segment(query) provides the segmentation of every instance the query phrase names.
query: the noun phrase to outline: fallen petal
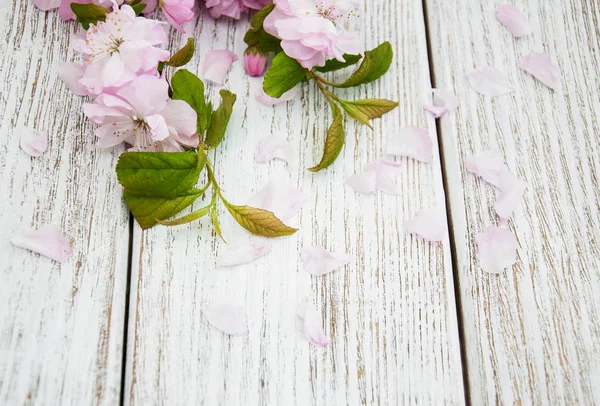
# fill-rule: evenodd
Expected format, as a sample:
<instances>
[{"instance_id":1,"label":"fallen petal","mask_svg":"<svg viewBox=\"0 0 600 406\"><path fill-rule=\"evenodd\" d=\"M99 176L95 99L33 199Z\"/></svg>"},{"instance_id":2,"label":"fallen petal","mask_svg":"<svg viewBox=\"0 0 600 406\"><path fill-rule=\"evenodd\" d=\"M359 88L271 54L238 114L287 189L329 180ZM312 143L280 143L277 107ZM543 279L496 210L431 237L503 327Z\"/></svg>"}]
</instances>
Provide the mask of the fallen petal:
<instances>
[{"instance_id":1,"label":"fallen petal","mask_svg":"<svg viewBox=\"0 0 600 406\"><path fill-rule=\"evenodd\" d=\"M204 310L203 313L211 325L224 332L231 335L241 335L247 332L247 322L245 310L242 306L225 303L223 304L216 305Z\"/></svg>"},{"instance_id":2,"label":"fallen petal","mask_svg":"<svg viewBox=\"0 0 600 406\"><path fill-rule=\"evenodd\" d=\"M397 134L390 137L386 147L386 154L398 156L407 156L422 162L431 162L433 158L433 143L425 130L415 126L409 126L400 130Z\"/></svg>"},{"instance_id":3,"label":"fallen petal","mask_svg":"<svg viewBox=\"0 0 600 406\"><path fill-rule=\"evenodd\" d=\"M513 233L506 229L492 226L487 228L485 231L477 234L476 239L479 251L479 260L481 268L487 272L496 274L504 272L505 268L512 267L516 261L517 257L517 239Z\"/></svg>"},{"instance_id":4,"label":"fallen petal","mask_svg":"<svg viewBox=\"0 0 600 406\"><path fill-rule=\"evenodd\" d=\"M296 216L301 207L303 206L307 199L306 195L301 191L296 188L289 185L278 179L274 179L269 182L257 195L248 202L249 206L273 212L279 220L284 221Z\"/></svg>"},{"instance_id":5,"label":"fallen petal","mask_svg":"<svg viewBox=\"0 0 600 406\"><path fill-rule=\"evenodd\" d=\"M439 107L432 105L424 105L423 107L425 111L426 111L431 114L434 118L438 118L442 116L449 111L444 107Z\"/></svg>"},{"instance_id":6,"label":"fallen petal","mask_svg":"<svg viewBox=\"0 0 600 406\"><path fill-rule=\"evenodd\" d=\"M510 4L501 5L497 10L496 17L511 33L515 37L520 37L528 35L532 33L532 27L528 19L522 11L514 5Z\"/></svg>"},{"instance_id":7,"label":"fallen petal","mask_svg":"<svg viewBox=\"0 0 600 406\"><path fill-rule=\"evenodd\" d=\"M526 187L526 183L520 180L511 172L507 168L500 181L500 186L501 191L494 205L495 211L502 220L507 220L512 214L522 199Z\"/></svg>"},{"instance_id":8,"label":"fallen petal","mask_svg":"<svg viewBox=\"0 0 600 406\"><path fill-rule=\"evenodd\" d=\"M47 135L43 132L24 127L19 127L14 131L20 134L21 140L20 144L22 149L29 155L35 157L39 157L47 150L48 146L48 142Z\"/></svg>"},{"instance_id":9,"label":"fallen petal","mask_svg":"<svg viewBox=\"0 0 600 406\"><path fill-rule=\"evenodd\" d=\"M560 85L560 79L559 77L560 73L558 67L551 62L548 56L543 54L534 52L521 58L520 68L533 76L547 86L554 90L556 90Z\"/></svg>"},{"instance_id":10,"label":"fallen petal","mask_svg":"<svg viewBox=\"0 0 600 406\"><path fill-rule=\"evenodd\" d=\"M61 0L33 0L34 4L41 10L46 11L56 8L58 8L61 2Z\"/></svg>"},{"instance_id":11,"label":"fallen petal","mask_svg":"<svg viewBox=\"0 0 600 406\"><path fill-rule=\"evenodd\" d=\"M427 112L431 113L435 118L439 118L445 114L456 110L458 106L458 98L451 92L439 89L432 89L432 93L433 105L425 105L424 108Z\"/></svg>"},{"instance_id":12,"label":"fallen petal","mask_svg":"<svg viewBox=\"0 0 600 406\"><path fill-rule=\"evenodd\" d=\"M367 194L374 194L376 191L376 171L367 171L362 173L356 174L351 176L346 179L346 183L353 189L358 193Z\"/></svg>"},{"instance_id":13,"label":"fallen petal","mask_svg":"<svg viewBox=\"0 0 600 406\"><path fill-rule=\"evenodd\" d=\"M304 320L303 327L305 336L309 342L313 345L321 347L327 346L331 340L327 337L323 327L323 321L321 315L312 304L306 299L300 303L298 309L298 316Z\"/></svg>"},{"instance_id":14,"label":"fallen petal","mask_svg":"<svg viewBox=\"0 0 600 406\"><path fill-rule=\"evenodd\" d=\"M202 72L204 79L212 81L219 84L223 84L226 76L233 63L238 60L238 57L232 52L228 50L213 50L206 53Z\"/></svg>"},{"instance_id":15,"label":"fallen petal","mask_svg":"<svg viewBox=\"0 0 600 406\"><path fill-rule=\"evenodd\" d=\"M281 104L289 101L296 97L299 89L299 84L288 91L284 93L280 98L274 98L266 94L262 88L262 85L259 89L255 97L257 101L265 105L270 106Z\"/></svg>"},{"instance_id":16,"label":"fallen petal","mask_svg":"<svg viewBox=\"0 0 600 406\"><path fill-rule=\"evenodd\" d=\"M64 62L59 66L58 70L58 74L60 78L65 84L67 88L77 95L84 96L89 94L88 90L84 86L79 83L79 81L83 76L85 72L85 64L81 63Z\"/></svg>"},{"instance_id":17,"label":"fallen petal","mask_svg":"<svg viewBox=\"0 0 600 406\"><path fill-rule=\"evenodd\" d=\"M501 183L501 177L507 169L504 159L500 153L496 151L486 151L481 153L475 154L468 158L466 164L467 171L471 172L485 181L495 186L499 187Z\"/></svg>"},{"instance_id":18,"label":"fallen petal","mask_svg":"<svg viewBox=\"0 0 600 406\"><path fill-rule=\"evenodd\" d=\"M33 251L56 261L62 263L71 257L72 253L71 245L69 241L58 227L52 225L48 225L36 230L31 230L13 235L10 241L15 246Z\"/></svg>"},{"instance_id":19,"label":"fallen petal","mask_svg":"<svg viewBox=\"0 0 600 406\"><path fill-rule=\"evenodd\" d=\"M405 227L406 231L412 234L415 234L425 240L433 242L444 240L447 234L447 223L446 212L441 208L420 210L417 214L406 222Z\"/></svg>"},{"instance_id":20,"label":"fallen petal","mask_svg":"<svg viewBox=\"0 0 600 406\"><path fill-rule=\"evenodd\" d=\"M494 67L484 67L473 70L468 76L468 78L472 88L479 93L485 95L493 97L510 93L515 90L513 86L506 75Z\"/></svg>"},{"instance_id":21,"label":"fallen petal","mask_svg":"<svg viewBox=\"0 0 600 406\"><path fill-rule=\"evenodd\" d=\"M334 253L330 252L319 246L310 247L304 248L302 252L302 257L305 271L312 275L317 276L324 275L334 270L343 266L352 260L351 256L347 254Z\"/></svg>"},{"instance_id":22,"label":"fallen petal","mask_svg":"<svg viewBox=\"0 0 600 406\"><path fill-rule=\"evenodd\" d=\"M395 178L401 174L401 168L402 164L393 161L389 161L381 158L365 167L365 172L374 171L376 175L376 189L385 193L394 195L398 195L400 192Z\"/></svg>"},{"instance_id":23,"label":"fallen petal","mask_svg":"<svg viewBox=\"0 0 600 406\"><path fill-rule=\"evenodd\" d=\"M256 159L258 163L265 163L275 159L280 159L289 163L291 161L293 154L293 149L291 144L287 140L282 137L270 136L266 136L259 142Z\"/></svg>"},{"instance_id":24,"label":"fallen petal","mask_svg":"<svg viewBox=\"0 0 600 406\"><path fill-rule=\"evenodd\" d=\"M219 267L228 267L248 263L268 254L271 250L271 245L267 243L255 240L253 240L247 243L237 245L229 244L220 256L217 261Z\"/></svg>"}]
</instances>

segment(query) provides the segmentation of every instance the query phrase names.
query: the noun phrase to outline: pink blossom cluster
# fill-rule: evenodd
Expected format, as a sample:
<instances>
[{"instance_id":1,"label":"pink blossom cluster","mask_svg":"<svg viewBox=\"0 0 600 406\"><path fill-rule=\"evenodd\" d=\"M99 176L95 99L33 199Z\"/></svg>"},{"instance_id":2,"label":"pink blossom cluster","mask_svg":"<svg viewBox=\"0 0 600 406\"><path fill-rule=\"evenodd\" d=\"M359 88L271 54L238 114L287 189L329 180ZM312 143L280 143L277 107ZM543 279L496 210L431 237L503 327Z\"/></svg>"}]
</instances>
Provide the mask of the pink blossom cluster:
<instances>
[{"instance_id":1,"label":"pink blossom cluster","mask_svg":"<svg viewBox=\"0 0 600 406\"><path fill-rule=\"evenodd\" d=\"M239 19L242 13L246 12L249 9L260 10L271 2L271 0L206 0L205 5L208 9L211 16L217 18L224 16L230 17L235 19Z\"/></svg>"},{"instance_id":2,"label":"pink blossom cluster","mask_svg":"<svg viewBox=\"0 0 600 406\"><path fill-rule=\"evenodd\" d=\"M111 147L124 142L132 146L132 150L147 151L183 151L183 147L193 147L198 145L198 136L196 132L196 113L186 102L169 99L168 84L164 77L159 77L157 71L158 64L168 59L171 53L159 47L167 44L168 40L163 23L135 15L134 10L129 5L115 6L114 11L108 14L105 21L90 25L89 29L75 36L72 42L74 50L83 56L82 63L66 63L61 68L59 74L68 87L75 93L93 98L93 102L84 104L84 113L94 122L100 125L96 132L99 147Z\"/></svg>"}]
</instances>

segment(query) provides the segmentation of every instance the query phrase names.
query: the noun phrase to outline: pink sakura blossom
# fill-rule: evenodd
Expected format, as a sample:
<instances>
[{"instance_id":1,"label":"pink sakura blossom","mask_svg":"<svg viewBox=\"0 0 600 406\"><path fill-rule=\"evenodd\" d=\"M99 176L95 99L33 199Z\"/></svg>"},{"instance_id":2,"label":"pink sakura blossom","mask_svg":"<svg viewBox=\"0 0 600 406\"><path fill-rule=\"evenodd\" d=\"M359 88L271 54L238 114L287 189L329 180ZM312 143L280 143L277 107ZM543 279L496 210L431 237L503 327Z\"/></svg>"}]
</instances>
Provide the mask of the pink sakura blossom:
<instances>
[{"instance_id":1,"label":"pink sakura blossom","mask_svg":"<svg viewBox=\"0 0 600 406\"><path fill-rule=\"evenodd\" d=\"M259 10L270 3L270 0L206 0L205 4L208 9L211 16L217 18L224 16L230 17L235 19L239 19L242 13L243 13L249 9Z\"/></svg>"},{"instance_id":2,"label":"pink sakura blossom","mask_svg":"<svg viewBox=\"0 0 600 406\"><path fill-rule=\"evenodd\" d=\"M195 13L194 10L195 4L195 0L162 0L162 10L166 18L172 26L173 25L180 33L185 33L185 31L181 25L182 23L191 21L194 17Z\"/></svg>"},{"instance_id":3,"label":"pink sakura blossom","mask_svg":"<svg viewBox=\"0 0 600 406\"><path fill-rule=\"evenodd\" d=\"M276 7L266 18L263 26L266 32L282 40L280 44L287 55L295 59L306 69L311 69L315 66L323 66L327 59L334 58L344 62L343 53L355 54L359 52L358 36L354 33L347 31L348 20L356 14L352 2L348 0L275 0Z\"/></svg>"},{"instance_id":4,"label":"pink sakura blossom","mask_svg":"<svg viewBox=\"0 0 600 406\"><path fill-rule=\"evenodd\" d=\"M111 147L124 142L133 145L133 150L144 151L183 151L183 146L193 147L197 146L199 141L196 132L197 113L185 102L180 100L172 100L168 98L168 85L166 81L152 75L142 75L118 90L114 95L108 94L103 94L97 97L93 103L84 104L84 113L94 122L101 125L95 132L99 139L98 146L103 147Z\"/></svg>"},{"instance_id":5,"label":"pink sakura blossom","mask_svg":"<svg viewBox=\"0 0 600 406\"><path fill-rule=\"evenodd\" d=\"M70 6L72 3L81 4L94 4L105 8L109 10L112 10L114 4L121 5L124 0L64 0L60 0L59 11L59 16L64 20L72 20L76 19L76 17L72 10ZM45 1L43 0L36 0L39 1Z\"/></svg>"},{"instance_id":6,"label":"pink sakura blossom","mask_svg":"<svg viewBox=\"0 0 600 406\"><path fill-rule=\"evenodd\" d=\"M46 11L59 7L61 0L33 0L34 4L41 10Z\"/></svg>"},{"instance_id":7,"label":"pink sakura blossom","mask_svg":"<svg viewBox=\"0 0 600 406\"><path fill-rule=\"evenodd\" d=\"M100 94L105 88L121 86L141 74L155 71L159 62L168 59L170 55L168 51L155 47L167 43L168 39L162 23L157 21L136 16L134 11L129 5L124 5L119 9L108 14L105 22L100 22L96 25L92 24L88 30L81 35L74 37L73 46L75 50L83 53L86 67L78 83L85 87L90 94Z\"/></svg>"},{"instance_id":8,"label":"pink sakura blossom","mask_svg":"<svg viewBox=\"0 0 600 406\"><path fill-rule=\"evenodd\" d=\"M265 55L256 47L248 47L244 54L244 67L246 71L249 76L256 77L261 76L264 72L266 67L267 59Z\"/></svg>"}]
</instances>

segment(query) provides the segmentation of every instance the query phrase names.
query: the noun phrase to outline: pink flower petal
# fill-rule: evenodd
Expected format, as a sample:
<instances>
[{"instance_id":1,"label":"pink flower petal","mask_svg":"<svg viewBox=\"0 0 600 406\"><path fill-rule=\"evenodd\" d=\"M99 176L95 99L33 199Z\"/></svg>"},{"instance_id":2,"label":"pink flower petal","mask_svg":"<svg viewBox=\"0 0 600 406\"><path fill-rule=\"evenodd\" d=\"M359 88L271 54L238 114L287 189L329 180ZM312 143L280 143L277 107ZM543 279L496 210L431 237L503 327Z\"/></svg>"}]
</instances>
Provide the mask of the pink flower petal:
<instances>
[{"instance_id":1,"label":"pink flower petal","mask_svg":"<svg viewBox=\"0 0 600 406\"><path fill-rule=\"evenodd\" d=\"M36 230L31 230L13 235L10 241L15 246L33 251L56 261L62 263L71 257L72 251L70 243L59 228L53 225L48 225Z\"/></svg>"},{"instance_id":2,"label":"pink flower petal","mask_svg":"<svg viewBox=\"0 0 600 406\"><path fill-rule=\"evenodd\" d=\"M501 182L501 178L507 167L503 158L498 151L486 151L484 152L473 155L467 159L466 165L467 171L471 172L485 181L495 186L499 187Z\"/></svg>"},{"instance_id":3,"label":"pink flower petal","mask_svg":"<svg viewBox=\"0 0 600 406\"><path fill-rule=\"evenodd\" d=\"M375 171L367 171L362 173L356 174L351 176L346 179L346 183L353 189L357 192L363 194L374 194L376 191L376 186L377 176Z\"/></svg>"},{"instance_id":4,"label":"pink flower petal","mask_svg":"<svg viewBox=\"0 0 600 406\"><path fill-rule=\"evenodd\" d=\"M526 183L520 180L512 173L507 168L502 177L500 187L501 191L494 205L495 211L502 220L507 220L511 216L523 197L524 192L526 188Z\"/></svg>"},{"instance_id":5,"label":"pink flower petal","mask_svg":"<svg viewBox=\"0 0 600 406\"><path fill-rule=\"evenodd\" d=\"M284 137L270 136L266 136L259 142L258 147L256 161L259 163L265 163L275 159L280 159L289 163L293 156L293 149L291 145Z\"/></svg>"},{"instance_id":6,"label":"pink flower petal","mask_svg":"<svg viewBox=\"0 0 600 406\"><path fill-rule=\"evenodd\" d=\"M299 304L297 314L303 321L303 328L305 336L309 342L313 345L321 347L327 346L330 342L330 341L325 332L323 326L323 321L321 315L312 304L306 299Z\"/></svg>"},{"instance_id":7,"label":"pink flower petal","mask_svg":"<svg viewBox=\"0 0 600 406\"><path fill-rule=\"evenodd\" d=\"M222 304L215 305L203 311L205 317L211 325L227 334L234 335L242 335L248 331L245 310L242 306L226 303Z\"/></svg>"},{"instance_id":8,"label":"pink flower petal","mask_svg":"<svg viewBox=\"0 0 600 406\"><path fill-rule=\"evenodd\" d=\"M219 257L217 261L219 267L228 267L248 263L266 255L271 251L271 245L267 243L255 240L253 240L247 243L236 245L231 244L226 247L224 251Z\"/></svg>"},{"instance_id":9,"label":"pink flower petal","mask_svg":"<svg viewBox=\"0 0 600 406\"><path fill-rule=\"evenodd\" d=\"M529 73L544 84L554 90L560 87L560 79L559 77L560 73L558 67L551 62L548 56L535 52L525 56L521 59L520 66L521 69Z\"/></svg>"},{"instance_id":10,"label":"pink flower petal","mask_svg":"<svg viewBox=\"0 0 600 406\"><path fill-rule=\"evenodd\" d=\"M276 217L282 221L285 221L297 215L299 210L303 206L307 199L306 195L296 188L286 184L282 181L278 179L274 179L267 184L257 195L248 202L249 206L269 211L275 214Z\"/></svg>"},{"instance_id":11,"label":"pink flower petal","mask_svg":"<svg viewBox=\"0 0 600 406\"><path fill-rule=\"evenodd\" d=\"M61 2L61 0L33 0L34 4L41 10L46 11L53 9L58 8Z\"/></svg>"},{"instance_id":12,"label":"pink flower petal","mask_svg":"<svg viewBox=\"0 0 600 406\"><path fill-rule=\"evenodd\" d=\"M65 84L67 88L77 95L83 96L90 95L88 91L84 86L79 83L79 80L83 77L85 70L85 65L79 63L63 62L59 67L58 74L61 79Z\"/></svg>"},{"instance_id":13,"label":"pink flower petal","mask_svg":"<svg viewBox=\"0 0 600 406\"><path fill-rule=\"evenodd\" d=\"M447 113L447 109L444 107L439 107L432 105L424 105L423 107L425 111L426 111L431 114L434 118L438 118L442 116Z\"/></svg>"},{"instance_id":14,"label":"pink flower petal","mask_svg":"<svg viewBox=\"0 0 600 406\"><path fill-rule=\"evenodd\" d=\"M532 27L529 21L523 12L515 6L511 4L506 4L501 6L497 10L496 17L511 33L515 37L520 37L528 35L532 33Z\"/></svg>"},{"instance_id":15,"label":"pink flower petal","mask_svg":"<svg viewBox=\"0 0 600 406\"><path fill-rule=\"evenodd\" d=\"M39 157L47 150L48 146L48 140L47 135L43 132L24 127L19 127L14 131L19 134L20 134L21 140L20 144L22 149L29 155L35 157Z\"/></svg>"},{"instance_id":16,"label":"pink flower petal","mask_svg":"<svg viewBox=\"0 0 600 406\"><path fill-rule=\"evenodd\" d=\"M335 253L330 252L319 246L309 247L303 248L302 257L305 271L312 275L317 276L324 275L334 270L343 266L352 260L351 256L347 254Z\"/></svg>"},{"instance_id":17,"label":"pink flower petal","mask_svg":"<svg viewBox=\"0 0 600 406\"><path fill-rule=\"evenodd\" d=\"M409 126L400 130L397 134L390 137L387 144L386 150L386 154L400 156L407 156L423 162L431 162L433 157L433 143L425 130L415 126Z\"/></svg>"},{"instance_id":18,"label":"pink flower petal","mask_svg":"<svg viewBox=\"0 0 600 406\"><path fill-rule=\"evenodd\" d=\"M256 97L255 95L256 100L265 105L270 106L276 105L280 104L285 103L295 98L298 92L300 86L298 85L288 91L284 93L281 97L277 98L273 98L265 93L261 86L257 92Z\"/></svg>"},{"instance_id":19,"label":"pink flower petal","mask_svg":"<svg viewBox=\"0 0 600 406\"><path fill-rule=\"evenodd\" d=\"M356 174L347 178L346 183L357 192L364 194L373 194L377 190L381 191L385 193L395 195L399 194L399 190L394 177L400 175L401 171L401 164L381 158L365 166L365 169L363 173Z\"/></svg>"},{"instance_id":20,"label":"pink flower petal","mask_svg":"<svg viewBox=\"0 0 600 406\"><path fill-rule=\"evenodd\" d=\"M202 72L204 79L212 81L219 84L223 84L226 76L233 63L238 60L237 55L228 50L213 50L206 53Z\"/></svg>"},{"instance_id":21,"label":"pink flower petal","mask_svg":"<svg viewBox=\"0 0 600 406\"><path fill-rule=\"evenodd\" d=\"M405 222L405 228L409 233L417 235L425 240L433 242L444 240L447 234L447 223L446 212L441 208L420 210L415 216Z\"/></svg>"},{"instance_id":22,"label":"pink flower petal","mask_svg":"<svg viewBox=\"0 0 600 406\"><path fill-rule=\"evenodd\" d=\"M496 68L488 66L476 69L469 74L468 78L472 88L479 93L485 95L493 97L507 94L515 91L514 87L510 82L507 76Z\"/></svg>"},{"instance_id":23,"label":"pink flower petal","mask_svg":"<svg viewBox=\"0 0 600 406\"><path fill-rule=\"evenodd\" d=\"M429 112L436 118L440 117L447 113L452 112L458 107L458 98L452 93L444 90L438 89L432 89L433 105L425 105L424 107L425 111Z\"/></svg>"},{"instance_id":24,"label":"pink flower petal","mask_svg":"<svg viewBox=\"0 0 600 406\"><path fill-rule=\"evenodd\" d=\"M518 243L514 234L506 229L498 227L488 227L485 231L477 234L476 239L479 251L479 260L481 268L487 272L496 274L504 272L505 268L512 267L515 263L517 259L517 249Z\"/></svg>"}]
</instances>

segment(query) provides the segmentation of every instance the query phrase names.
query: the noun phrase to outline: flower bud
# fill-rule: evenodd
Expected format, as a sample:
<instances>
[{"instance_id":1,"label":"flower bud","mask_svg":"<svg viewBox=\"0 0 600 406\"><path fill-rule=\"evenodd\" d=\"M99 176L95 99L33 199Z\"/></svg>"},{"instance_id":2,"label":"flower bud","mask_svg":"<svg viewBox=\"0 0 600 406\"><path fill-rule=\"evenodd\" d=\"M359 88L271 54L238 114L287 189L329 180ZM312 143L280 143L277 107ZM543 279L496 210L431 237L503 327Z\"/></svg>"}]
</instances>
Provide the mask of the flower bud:
<instances>
[{"instance_id":1,"label":"flower bud","mask_svg":"<svg viewBox=\"0 0 600 406\"><path fill-rule=\"evenodd\" d=\"M251 76L255 77L260 76L264 73L266 66L266 56L255 46L251 46L246 49L244 56L244 66L247 73Z\"/></svg>"}]
</instances>

